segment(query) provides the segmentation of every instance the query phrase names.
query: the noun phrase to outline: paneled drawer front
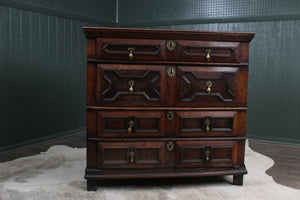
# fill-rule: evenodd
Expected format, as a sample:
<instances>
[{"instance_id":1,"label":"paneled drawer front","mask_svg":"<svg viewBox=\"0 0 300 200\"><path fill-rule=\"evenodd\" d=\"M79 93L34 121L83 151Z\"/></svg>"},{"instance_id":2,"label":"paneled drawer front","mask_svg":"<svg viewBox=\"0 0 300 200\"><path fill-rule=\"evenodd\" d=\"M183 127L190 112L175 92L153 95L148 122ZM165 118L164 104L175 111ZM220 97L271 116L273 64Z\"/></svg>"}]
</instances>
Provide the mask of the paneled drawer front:
<instances>
[{"instance_id":1,"label":"paneled drawer front","mask_svg":"<svg viewBox=\"0 0 300 200\"><path fill-rule=\"evenodd\" d=\"M128 65L106 64L97 64L97 84L96 88L97 92L97 104L104 106L163 106L165 103L165 66L157 65Z\"/></svg>"},{"instance_id":2,"label":"paneled drawer front","mask_svg":"<svg viewBox=\"0 0 300 200\"><path fill-rule=\"evenodd\" d=\"M176 118L176 136L181 137L204 137L237 136L237 135L242 136L245 134L245 129L239 125L246 122L246 112L226 111L178 111Z\"/></svg>"},{"instance_id":3,"label":"paneled drawer front","mask_svg":"<svg viewBox=\"0 0 300 200\"><path fill-rule=\"evenodd\" d=\"M176 158L175 167L231 167L237 164L237 157L238 141L176 141Z\"/></svg>"},{"instance_id":4,"label":"paneled drawer front","mask_svg":"<svg viewBox=\"0 0 300 200\"><path fill-rule=\"evenodd\" d=\"M248 62L248 44L245 44L237 42L228 42L206 41L186 41L181 40L177 41L178 47L178 59L182 61L195 61L213 63L231 63ZM244 51L244 54L241 54L241 50Z\"/></svg>"},{"instance_id":5,"label":"paneled drawer front","mask_svg":"<svg viewBox=\"0 0 300 200\"><path fill-rule=\"evenodd\" d=\"M165 40L159 40L145 39L141 40L135 39L128 39L104 38L97 38L97 58L100 59L124 60L138 61L139 60L165 60L165 50L164 52Z\"/></svg>"},{"instance_id":6,"label":"paneled drawer front","mask_svg":"<svg viewBox=\"0 0 300 200\"><path fill-rule=\"evenodd\" d=\"M248 71L245 69L230 67L198 67L178 66L176 93L176 105L179 106L213 107L216 106L222 107L231 106L247 106L247 91Z\"/></svg>"},{"instance_id":7,"label":"paneled drawer front","mask_svg":"<svg viewBox=\"0 0 300 200\"><path fill-rule=\"evenodd\" d=\"M128 142L124 143L118 142L98 142L97 161L97 168L110 168L108 169L116 168L159 168L164 167L165 163L163 159L165 154L165 147L164 142Z\"/></svg>"},{"instance_id":8,"label":"paneled drawer front","mask_svg":"<svg viewBox=\"0 0 300 200\"><path fill-rule=\"evenodd\" d=\"M97 116L97 137L117 137L115 138L123 137L163 137L165 133L165 127L164 129L165 121L165 117L164 112L160 111L148 111L144 112L136 111L98 111Z\"/></svg>"}]
</instances>

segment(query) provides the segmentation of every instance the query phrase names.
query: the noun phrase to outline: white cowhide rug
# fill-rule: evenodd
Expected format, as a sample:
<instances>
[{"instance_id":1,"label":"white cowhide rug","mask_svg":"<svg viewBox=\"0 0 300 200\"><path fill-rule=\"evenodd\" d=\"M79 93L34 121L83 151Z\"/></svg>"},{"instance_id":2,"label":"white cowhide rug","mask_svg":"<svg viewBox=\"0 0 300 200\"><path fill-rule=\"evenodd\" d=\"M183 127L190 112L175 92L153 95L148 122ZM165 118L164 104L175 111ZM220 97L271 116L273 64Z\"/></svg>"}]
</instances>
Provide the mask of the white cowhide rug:
<instances>
[{"instance_id":1,"label":"white cowhide rug","mask_svg":"<svg viewBox=\"0 0 300 200\"><path fill-rule=\"evenodd\" d=\"M232 180L232 176L224 177L224 181L219 181L204 183L199 183L195 182L189 183L175 184L171 183L166 185L155 184L147 185L133 185L131 184L98 186L98 192L86 192L86 182L84 178L85 160L85 149L81 149L64 146L53 146L49 150L38 155L16 159L16 160L3 163L0 163L0 200L65 200L87 199L108 200L195 200L231 200L235 199L242 200L300 200L300 190L289 188L275 183L271 177L265 174L265 171L273 165L273 161L269 158L253 151L247 146L246 151L246 164L248 171L248 175L244 176L244 186L235 186L231 184Z\"/></svg>"}]
</instances>

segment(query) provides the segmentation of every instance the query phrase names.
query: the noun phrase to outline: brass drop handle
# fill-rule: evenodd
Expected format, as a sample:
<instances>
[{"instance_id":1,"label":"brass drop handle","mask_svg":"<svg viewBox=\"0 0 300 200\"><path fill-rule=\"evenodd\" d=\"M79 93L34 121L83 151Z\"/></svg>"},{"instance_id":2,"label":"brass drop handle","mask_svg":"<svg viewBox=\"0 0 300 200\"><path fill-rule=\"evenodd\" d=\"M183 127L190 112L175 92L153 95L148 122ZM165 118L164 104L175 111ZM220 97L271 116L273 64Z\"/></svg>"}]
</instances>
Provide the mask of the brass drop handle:
<instances>
[{"instance_id":1,"label":"brass drop handle","mask_svg":"<svg viewBox=\"0 0 300 200\"><path fill-rule=\"evenodd\" d=\"M128 133L131 133L134 125L134 121L132 120L131 119L128 123L129 127L128 128Z\"/></svg>"},{"instance_id":2,"label":"brass drop handle","mask_svg":"<svg viewBox=\"0 0 300 200\"><path fill-rule=\"evenodd\" d=\"M134 49L133 47L129 47L128 49L129 53L129 60L132 60L133 59L133 55Z\"/></svg>"},{"instance_id":3,"label":"brass drop handle","mask_svg":"<svg viewBox=\"0 0 300 200\"><path fill-rule=\"evenodd\" d=\"M130 153L129 151L130 163L133 163L134 162L134 158L135 154L132 150Z\"/></svg>"},{"instance_id":4,"label":"brass drop handle","mask_svg":"<svg viewBox=\"0 0 300 200\"><path fill-rule=\"evenodd\" d=\"M205 152L205 157L206 161L209 161L210 159L210 152L211 151L207 150Z\"/></svg>"},{"instance_id":5,"label":"brass drop handle","mask_svg":"<svg viewBox=\"0 0 300 200\"><path fill-rule=\"evenodd\" d=\"M133 80L129 80L128 83L129 89L129 93L132 94L133 92L133 88L135 84L135 81Z\"/></svg>"},{"instance_id":6,"label":"brass drop handle","mask_svg":"<svg viewBox=\"0 0 300 200\"><path fill-rule=\"evenodd\" d=\"M210 56L211 50L209 49L207 49L205 50L206 56L205 58L208 63L211 57Z\"/></svg>"},{"instance_id":7,"label":"brass drop handle","mask_svg":"<svg viewBox=\"0 0 300 200\"><path fill-rule=\"evenodd\" d=\"M209 132L210 130L210 119L206 119L205 122L205 128L206 132Z\"/></svg>"},{"instance_id":8,"label":"brass drop handle","mask_svg":"<svg viewBox=\"0 0 300 200\"><path fill-rule=\"evenodd\" d=\"M206 83L207 89L207 93L210 94L212 90L211 86L212 88L212 84L213 85L211 81L207 81Z\"/></svg>"}]
</instances>

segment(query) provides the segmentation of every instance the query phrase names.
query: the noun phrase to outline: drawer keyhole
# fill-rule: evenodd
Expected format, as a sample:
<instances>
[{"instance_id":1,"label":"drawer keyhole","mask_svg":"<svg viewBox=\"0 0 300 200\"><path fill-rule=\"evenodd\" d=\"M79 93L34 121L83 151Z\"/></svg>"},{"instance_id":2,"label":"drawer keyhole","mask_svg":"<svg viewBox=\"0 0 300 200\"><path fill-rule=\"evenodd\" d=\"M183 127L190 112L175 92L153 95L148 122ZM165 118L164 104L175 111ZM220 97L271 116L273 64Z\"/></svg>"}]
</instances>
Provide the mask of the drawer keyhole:
<instances>
[{"instance_id":1,"label":"drawer keyhole","mask_svg":"<svg viewBox=\"0 0 300 200\"><path fill-rule=\"evenodd\" d=\"M170 152L174 149L175 145L174 142L170 141L166 143L166 147L169 152Z\"/></svg>"},{"instance_id":2,"label":"drawer keyhole","mask_svg":"<svg viewBox=\"0 0 300 200\"><path fill-rule=\"evenodd\" d=\"M169 121L173 121L172 120L174 117L174 112L170 111L168 112L167 112L166 116Z\"/></svg>"}]
</instances>

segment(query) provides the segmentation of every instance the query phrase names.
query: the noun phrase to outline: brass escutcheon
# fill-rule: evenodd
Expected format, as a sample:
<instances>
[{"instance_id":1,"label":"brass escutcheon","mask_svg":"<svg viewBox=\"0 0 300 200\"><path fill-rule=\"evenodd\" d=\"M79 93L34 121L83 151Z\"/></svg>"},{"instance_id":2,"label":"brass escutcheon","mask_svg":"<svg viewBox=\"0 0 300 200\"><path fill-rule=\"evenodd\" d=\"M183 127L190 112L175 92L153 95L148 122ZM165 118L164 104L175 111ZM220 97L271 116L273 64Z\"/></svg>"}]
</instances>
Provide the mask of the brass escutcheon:
<instances>
[{"instance_id":1,"label":"brass escutcheon","mask_svg":"<svg viewBox=\"0 0 300 200\"><path fill-rule=\"evenodd\" d=\"M175 49L176 45L175 41L171 40L168 40L166 45L167 45L168 52L169 51L173 51Z\"/></svg>"},{"instance_id":2,"label":"brass escutcheon","mask_svg":"<svg viewBox=\"0 0 300 200\"><path fill-rule=\"evenodd\" d=\"M173 142L171 141L170 141L166 143L166 147L169 152L171 152L174 148L175 146Z\"/></svg>"},{"instance_id":3,"label":"brass escutcheon","mask_svg":"<svg viewBox=\"0 0 300 200\"><path fill-rule=\"evenodd\" d=\"M167 68L167 75L171 78L175 76L176 72L176 71L175 67L171 66Z\"/></svg>"},{"instance_id":4,"label":"brass escutcheon","mask_svg":"<svg viewBox=\"0 0 300 200\"><path fill-rule=\"evenodd\" d=\"M170 111L168 112L167 112L166 116L169 121L173 121L172 120L174 117L174 112Z\"/></svg>"}]
</instances>

